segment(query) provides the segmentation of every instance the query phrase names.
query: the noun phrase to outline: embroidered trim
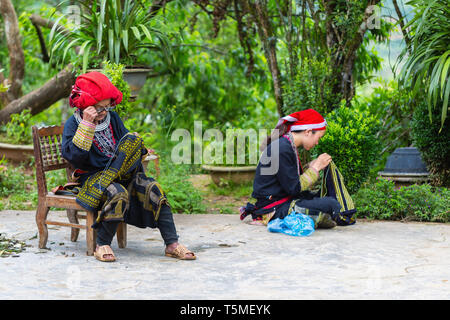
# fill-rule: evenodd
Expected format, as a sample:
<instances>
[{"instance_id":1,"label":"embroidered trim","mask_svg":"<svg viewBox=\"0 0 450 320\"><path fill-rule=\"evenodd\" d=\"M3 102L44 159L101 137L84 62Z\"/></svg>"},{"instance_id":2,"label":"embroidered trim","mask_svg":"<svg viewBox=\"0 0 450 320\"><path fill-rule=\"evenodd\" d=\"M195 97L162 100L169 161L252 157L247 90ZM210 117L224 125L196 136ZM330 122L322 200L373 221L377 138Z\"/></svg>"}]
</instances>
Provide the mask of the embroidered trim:
<instances>
[{"instance_id":1,"label":"embroidered trim","mask_svg":"<svg viewBox=\"0 0 450 320\"><path fill-rule=\"evenodd\" d=\"M79 124L76 132L72 140L74 144L74 145L83 150L88 151L90 150L93 140L95 132L95 128L94 124L84 120L82 120Z\"/></svg>"},{"instance_id":2,"label":"embroidered trim","mask_svg":"<svg viewBox=\"0 0 450 320\"><path fill-rule=\"evenodd\" d=\"M293 142L293 137L291 131L286 134L282 136L287 139L290 143L296 155L298 160L297 165L301 190L307 190L317 181L319 177L319 174L316 169L310 168L305 171L303 171L303 170L297 148Z\"/></svg>"},{"instance_id":3,"label":"embroidered trim","mask_svg":"<svg viewBox=\"0 0 450 320\"><path fill-rule=\"evenodd\" d=\"M95 132L103 131L103 130L107 129L110 123L110 121L111 117L109 112L108 112L104 120L97 125L95 127ZM83 120L81 116L81 111L78 109L77 108L74 112L74 116L78 124L82 122Z\"/></svg>"},{"instance_id":4,"label":"embroidered trim","mask_svg":"<svg viewBox=\"0 0 450 320\"><path fill-rule=\"evenodd\" d=\"M291 132L289 132L286 134L282 136L287 139L290 143L293 150L296 155L298 160L297 165L299 177L302 174L303 170L298 152L298 150L293 141L295 141Z\"/></svg>"},{"instance_id":5,"label":"embroidered trim","mask_svg":"<svg viewBox=\"0 0 450 320\"><path fill-rule=\"evenodd\" d=\"M109 157L113 157L115 153L115 150L116 142L114 138L113 129L111 123L109 126L106 130L98 132L95 133L93 142L99 150L107 156Z\"/></svg>"},{"instance_id":6,"label":"embroidered trim","mask_svg":"<svg viewBox=\"0 0 450 320\"><path fill-rule=\"evenodd\" d=\"M318 180L319 176L318 172L314 169L313 168L309 168L300 176L300 180L301 190L306 190L310 189L313 184Z\"/></svg>"}]
</instances>

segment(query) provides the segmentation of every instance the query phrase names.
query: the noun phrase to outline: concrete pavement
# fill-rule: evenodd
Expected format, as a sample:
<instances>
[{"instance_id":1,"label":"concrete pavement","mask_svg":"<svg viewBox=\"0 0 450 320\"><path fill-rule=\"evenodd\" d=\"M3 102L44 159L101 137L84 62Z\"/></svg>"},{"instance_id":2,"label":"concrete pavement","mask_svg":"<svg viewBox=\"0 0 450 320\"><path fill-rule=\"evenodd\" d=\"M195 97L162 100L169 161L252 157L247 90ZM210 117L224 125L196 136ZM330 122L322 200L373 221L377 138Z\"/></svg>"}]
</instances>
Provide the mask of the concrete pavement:
<instances>
[{"instance_id":1,"label":"concrete pavement","mask_svg":"<svg viewBox=\"0 0 450 320\"><path fill-rule=\"evenodd\" d=\"M118 260L113 263L103 263L85 255L85 233L81 230L78 242L70 242L70 228L50 226L48 246L51 250L39 250L33 211L1 211L0 216L0 232L30 245L18 257L0 258L0 299L200 299L386 299L450 299L450 224L373 221L358 220L355 225L327 230L317 230L309 237L293 237L282 234L268 232L265 227L249 225L240 221L238 215L174 215L180 241L197 254L197 261L181 261L163 256L164 246L158 230L128 227L128 244L126 249L119 249L115 240L112 246ZM49 216L65 222L65 212L52 211Z\"/></svg>"}]
</instances>

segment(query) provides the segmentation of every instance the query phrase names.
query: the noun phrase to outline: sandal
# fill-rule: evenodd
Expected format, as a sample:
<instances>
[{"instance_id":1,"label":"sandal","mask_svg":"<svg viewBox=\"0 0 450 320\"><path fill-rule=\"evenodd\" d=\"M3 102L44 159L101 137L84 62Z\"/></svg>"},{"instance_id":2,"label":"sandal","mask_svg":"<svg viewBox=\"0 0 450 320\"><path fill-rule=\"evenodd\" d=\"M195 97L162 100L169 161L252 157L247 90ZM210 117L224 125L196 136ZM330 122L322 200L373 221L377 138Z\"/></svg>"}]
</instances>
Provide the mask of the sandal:
<instances>
[{"instance_id":1,"label":"sandal","mask_svg":"<svg viewBox=\"0 0 450 320\"><path fill-rule=\"evenodd\" d=\"M178 245L174 250L172 253L165 252L165 256L166 256L179 259L182 260L195 260L196 258L195 254L184 246L180 244L178 244ZM192 254L192 257L186 257L186 254Z\"/></svg>"},{"instance_id":2,"label":"sandal","mask_svg":"<svg viewBox=\"0 0 450 320\"><path fill-rule=\"evenodd\" d=\"M100 261L107 262L114 262L116 259L114 254L112 250L109 245L102 245L104 246L99 246L94 253L95 258ZM105 258L106 255L112 255L112 258Z\"/></svg>"}]
</instances>

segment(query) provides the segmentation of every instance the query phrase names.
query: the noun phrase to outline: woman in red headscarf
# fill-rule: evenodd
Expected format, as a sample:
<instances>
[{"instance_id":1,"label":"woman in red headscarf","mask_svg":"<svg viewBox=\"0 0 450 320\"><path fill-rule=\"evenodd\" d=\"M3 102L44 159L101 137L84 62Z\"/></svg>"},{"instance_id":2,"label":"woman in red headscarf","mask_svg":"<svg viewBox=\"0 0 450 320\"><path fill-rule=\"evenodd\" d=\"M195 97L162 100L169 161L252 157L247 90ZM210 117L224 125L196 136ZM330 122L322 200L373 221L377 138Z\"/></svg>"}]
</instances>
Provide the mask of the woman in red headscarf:
<instances>
[{"instance_id":1,"label":"woman in red headscarf","mask_svg":"<svg viewBox=\"0 0 450 320\"><path fill-rule=\"evenodd\" d=\"M257 167L254 180L252 197L256 199L255 205L248 203L246 207L241 207L241 220L251 213L253 220L252 224L266 225L271 220L277 218L282 219L292 212L294 207L301 208L311 216L318 227L329 228L336 226L335 219L338 215L341 207L338 201L332 197L321 197L311 192L311 188L319 178L319 172L327 167L333 159L326 153L319 155L316 159L309 163L308 168L303 168L298 153L298 147L310 150L317 145L326 132L327 121L314 109L306 109L281 118L276 127L263 146L264 150Z\"/></svg>"},{"instance_id":2,"label":"woman in red headscarf","mask_svg":"<svg viewBox=\"0 0 450 320\"><path fill-rule=\"evenodd\" d=\"M75 108L74 113L65 123L62 141L62 154L76 169L75 173L81 186L76 201L88 210L102 211L93 227L97 229L95 258L102 261L116 261L110 246L120 220L142 228L148 227L159 228L166 246L165 255L185 260L195 260L195 254L179 243L171 211L164 193L154 179L145 176L140 159L148 152L142 143L142 139L135 133L130 135L117 113L111 110L122 101L122 94L104 74L97 72L89 72L78 77L69 98L70 105ZM140 185L136 182L151 184L151 188ZM139 203L143 199L149 199L150 204Z\"/></svg>"}]
</instances>

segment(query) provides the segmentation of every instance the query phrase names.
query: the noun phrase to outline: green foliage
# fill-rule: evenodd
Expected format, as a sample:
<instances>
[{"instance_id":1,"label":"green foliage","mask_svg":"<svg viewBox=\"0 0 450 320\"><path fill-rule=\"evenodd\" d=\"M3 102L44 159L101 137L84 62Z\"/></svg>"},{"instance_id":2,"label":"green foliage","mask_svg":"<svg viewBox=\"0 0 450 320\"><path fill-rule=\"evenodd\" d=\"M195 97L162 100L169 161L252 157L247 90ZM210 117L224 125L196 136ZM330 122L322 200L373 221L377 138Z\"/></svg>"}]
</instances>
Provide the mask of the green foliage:
<instances>
[{"instance_id":1,"label":"green foliage","mask_svg":"<svg viewBox=\"0 0 450 320\"><path fill-rule=\"evenodd\" d=\"M103 61L103 73L109 78L112 83L123 95L121 103L114 107L114 111L117 112L122 119L126 119L133 107L134 103L130 101L131 91L128 83L124 80L123 76L123 72L125 65L121 64L112 63L108 61Z\"/></svg>"},{"instance_id":2,"label":"green foliage","mask_svg":"<svg viewBox=\"0 0 450 320\"><path fill-rule=\"evenodd\" d=\"M212 191L215 195L228 196L232 195L237 201L243 197L248 197L252 194L253 190L253 181L244 183L235 183L229 180L222 180L219 187L214 183L210 183L207 188Z\"/></svg>"},{"instance_id":3,"label":"green foliage","mask_svg":"<svg viewBox=\"0 0 450 320\"><path fill-rule=\"evenodd\" d=\"M170 158L161 162L161 176L157 179L166 193L170 205L173 212L190 214L197 213L205 213L206 209L202 202L202 195L192 184L188 179L189 173L189 166L183 165L175 165L170 162Z\"/></svg>"},{"instance_id":4,"label":"green foliage","mask_svg":"<svg viewBox=\"0 0 450 320\"><path fill-rule=\"evenodd\" d=\"M294 3L290 1L267 1L269 21L277 39L277 52L284 92L283 97L283 113L288 113L313 107L324 115L339 107L341 98L349 100L353 96L353 92L344 92L345 82L351 82L352 86L365 83L371 79L373 72L380 70L382 59L374 49L368 50L369 46L375 42L385 42L389 37L389 32L393 30L395 25L384 19L380 19L380 23L361 34L362 25L367 17L368 2L356 0L337 0L328 5L322 1L302 1ZM377 3L373 15L380 15L380 9L383 3ZM347 74L349 71L347 62L354 58L351 64L352 74ZM344 72L349 77L343 80ZM362 35L362 43L358 42Z\"/></svg>"},{"instance_id":5,"label":"green foliage","mask_svg":"<svg viewBox=\"0 0 450 320\"><path fill-rule=\"evenodd\" d=\"M255 52L253 71L247 75L246 54L237 41L235 21L228 18L221 27L217 38L211 38L211 26L208 16L190 3L171 2L167 4L168 11L165 16L169 25L179 25L182 41L177 39L173 46L173 53L176 64L175 72L170 71L164 61L161 52L147 52L150 60L154 61L154 72L160 76L149 78L139 94L138 106L129 118L137 119L133 123L134 127L141 128L154 141L152 146L159 152L170 151L174 144L170 139L174 129L185 129L189 131L192 139L194 139L194 121L202 121L203 132L209 128L216 128L225 134L227 129L238 128L271 128L278 117L275 100L271 96L271 83L265 68L264 56L259 52ZM190 19L194 14L196 18L193 23Z\"/></svg>"},{"instance_id":6,"label":"green foliage","mask_svg":"<svg viewBox=\"0 0 450 320\"><path fill-rule=\"evenodd\" d=\"M9 87L10 86L3 83L0 83L0 93L5 92L8 90ZM0 69L0 73L2 73L4 70L5 69Z\"/></svg>"},{"instance_id":7,"label":"green foliage","mask_svg":"<svg viewBox=\"0 0 450 320\"><path fill-rule=\"evenodd\" d=\"M377 172L383 169L388 156L398 147L410 146L412 142L410 135L410 123L414 109L418 100L414 98L411 92L403 90L399 90L397 81L393 80L389 82L385 82L380 79L382 85L375 88L369 96L356 96L352 101L352 107L362 112L366 112L381 121L381 125L376 135L382 144L382 149L377 160L377 164L372 170L371 177L375 178Z\"/></svg>"},{"instance_id":8,"label":"green foliage","mask_svg":"<svg viewBox=\"0 0 450 320\"><path fill-rule=\"evenodd\" d=\"M429 119L433 119L431 109L441 107L440 111L441 115L440 119L441 127L442 128L447 117L448 103L450 95L450 21L450 7L447 0L411 0L407 4L415 7L415 13L414 17L407 25L410 29L411 42L408 48L403 52L403 59L405 63L401 71L400 77L402 85L409 89L413 89L417 94L422 95L424 88L428 98Z\"/></svg>"},{"instance_id":9,"label":"green foliage","mask_svg":"<svg viewBox=\"0 0 450 320\"><path fill-rule=\"evenodd\" d=\"M371 168L379 156L379 152L381 147L381 142L377 139L376 134L379 129L380 122L374 117L365 112L360 112L343 105L329 114L327 118L328 126L325 134L313 151L316 156L322 153L329 153L345 179L346 186L351 194L355 193L368 177Z\"/></svg>"},{"instance_id":10,"label":"green foliage","mask_svg":"<svg viewBox=\"0 0 450 320\"><path fill-rule=\"evenodd\" d=\"M262 129L260 133L259 128L254 128L256 123L253 120L253 125L246 121L242 120L238 128L229 128L215 131L220 137L211 136L210 139L206 139L204 134L203 149L203 164L230 166L253 166L257 165L259 159L260 151L259 149L261 140L265 139L270 132Z\"/></svg>"},{"instance_id":11,"label":"green foliage","mask_svg":"<svg viewBox=\"0 0 450 320\"><path fill-rule=\"evenodd\" d=\"M21 113L17 114L12 114L10 122L5 125L3 130L6 131L6 136L9 142L15 144L32 144L31 123L31 114L29 109L24 109Z\"/></svg>"},{"instance_id":12,"label":"green foliage","mask_svg":"<svg viewBox=\"0 0 450 320\"><path fill-rule=\"evenodd\" d=\"M88 67L99 67L102 61L108 60L117 64L122 63L128 65L144 64L149 61L142 61L140 53L145 50L158 50L164 53L165 57L170 61L170 48L167 28L160 17L148 11L148 2L139 0L126 0L122 1L110 0L91 1L87 0L70 1L72 5L77 5L81 8L80 23L65 26L72 32L66 32L66 29L58 28L58 23L53 27L50 34L51 54L51 61L55 61L58 66L63 65L70 61L80 68L81 66L84 73ZM80 49L79 55L71 52L79 45ZM58 7L66 5L68 1L64 1Z\"/></svg>"},{"instance_id":13,"label":"green foliage","mask_svg":"<svg viewBox=\"0 0 450 320\"><path fill-rule=\"evenodd\" d=\"M444 122L445 126L441 129L439 120L441 116L439 109L433 109L431 114L432 116L432 122L430 123L428 106L424 103L422 103L415 109L411 125L411 131L415 147L421 152L422 158L426 164L429 171L433 176L433 184L449 187L450 185L450 142L450 128L448 125L450 120L448 119Z\"/></svg>"},{"instance_id":14,"label":"green foliage","mask_svg":"<svg viewBox=\"0 0 450 320\"><path fill-rule=\"evenodd\" d=\"M450 190L446 188L432 188L429 184L418 185L396 188L394 182L383 179L378 179L376 183L366 188L361 188L353 198L356 207L358 211L357 215L360 217L366 217L370 219L405 220L419 221L446 222L450 222Z\"/></svg>"},{"instance_id":15,"label":"green foliage","mask_svg":"<svg viewBox=\"0 0 450 320\"><path fill-rule=\"evenodd\" d=\"M36 208L38 199L34 175L24 174L24 168L21 166L18 167L9 165L5 159L0 159L0 211L9 209L18 210L30 210Z\"/></svg>"},{"instance_id":16,"label":"green foliage","mask_svg":"<svg viewBox=\"0 0 450 320\"><path fill-rule=\"evenodd\" d=\"M25 65L25 75L22 86L22 90L25 94L40 87L44 83L52 76L56 74L59 70L51 70L49 73L47 66L43 61L44 56L43 55L36 30L31 22L30 17L33 13L38 15L45 19L50 19L51 13L53 9L47 4L41 3L37 8L31 9L29 4L24 5L23 11L17 11L20 34L22 41L22 47L24 55ZM47 28L40 28L43 38L46 39L51 31ZM9 60L5 61L6 63L2 64L0 58L0 65L5 65L9 67Z\"/></svg>"},{"instance_id":17,"label":"green foliage","mask_svg":"<svg viewBox=\"0 0 450 320\"><path fill-rule=\"evenodd\" d=\"M332 72L330 68L328 59L314 57L310 58L305 58L298 70L292 82L287 81L284 87L284 103L283 110L287 115L304 109L313 108L321 114L325 114L339 106L340 100L332 91L334 84L331 76Z\"/></svg>"},{"instance_id":18,"label":"green foliage","mask_svg":"<svg viewBox=\"0 0 450 320\"><path fill-rule=\"evenodd\" d=\"M67 182L67 177L65 168L60 170L54 170L46 172L45 171L47 186L50 190L58 186L62 186L66 184Z\"/></svg>"},{"instance_id":19,"label":"green foliage","mask_svg":"<svg viewBox=\"0 0 450 320\"><path fill-rule=\"evenodd\" d=\"M31 120L31 124L37 125L38 126L61 125L68 116L70 116L70 114L74 110L68 106L67 100L65 101L61 100L53 105L47 109L37 114L32 116Z\"/></svg>"}]
</instances>

